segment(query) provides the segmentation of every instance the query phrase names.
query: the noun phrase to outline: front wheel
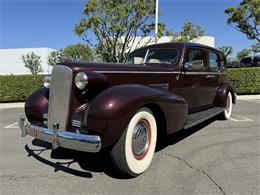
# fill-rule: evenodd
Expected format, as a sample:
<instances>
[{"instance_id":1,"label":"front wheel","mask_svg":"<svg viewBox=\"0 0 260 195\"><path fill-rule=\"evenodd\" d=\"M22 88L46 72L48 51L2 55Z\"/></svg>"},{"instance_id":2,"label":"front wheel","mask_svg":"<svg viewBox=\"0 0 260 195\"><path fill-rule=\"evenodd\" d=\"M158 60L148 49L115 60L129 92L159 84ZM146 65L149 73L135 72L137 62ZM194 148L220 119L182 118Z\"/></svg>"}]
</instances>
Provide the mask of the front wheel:
<instances>
[{"instance_id":1,"label":"front wheel","mask_svg":"<svg viewBox=\"0 0 260 195\"><path fill-rule=\"evenodd\" d=\"M225 119L223 120L227 120L231 117L232 109L232 96L230 92L229 92L227 97L226 104L226 108L221 115L221 118Z\"/></svg>"},{"instance_id":2,"label":"front wheel","mask_svg":"<svg viewBox=\"0 0 260 195\"><path fill-rule=\"evenodd\" d=\"M111 155L113 163L115 167L121 175L129 177L134 177L142 173L147 170L152 160L154 153L156 145L157 135L157 130L156 121L151 110L145 107L138 110L132 118L129 123L122 136L114 146L111 151Z\"/></svg>"}]
</instances>

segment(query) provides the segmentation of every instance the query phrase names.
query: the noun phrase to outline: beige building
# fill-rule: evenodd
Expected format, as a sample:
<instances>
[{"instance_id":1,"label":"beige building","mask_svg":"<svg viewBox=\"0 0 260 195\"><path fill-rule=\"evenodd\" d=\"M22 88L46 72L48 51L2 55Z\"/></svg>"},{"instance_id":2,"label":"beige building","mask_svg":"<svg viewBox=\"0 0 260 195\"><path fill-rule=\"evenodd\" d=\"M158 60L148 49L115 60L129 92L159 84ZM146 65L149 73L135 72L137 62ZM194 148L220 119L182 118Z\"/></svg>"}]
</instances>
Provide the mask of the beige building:
<instances>
[{"instance_id":1,"label":"beige building","mask_svg":"<svg viewBox=\"0 0 260 195\"><path fill-rule=\"evenodd\" d=\"M30 52L34 52L36 55L40 56L41 63L43 71L39 74L46 74L51 73L51 68L47 63L48 56L50 52L55 51L54 49L46 48L17 48L13 49L0 49L0 75L5 75L16 74L14 75L23 74L31 74L30 70L24 66L24 64L22 61L22 55L26 55Z\"/></svg>"}]
</instances>

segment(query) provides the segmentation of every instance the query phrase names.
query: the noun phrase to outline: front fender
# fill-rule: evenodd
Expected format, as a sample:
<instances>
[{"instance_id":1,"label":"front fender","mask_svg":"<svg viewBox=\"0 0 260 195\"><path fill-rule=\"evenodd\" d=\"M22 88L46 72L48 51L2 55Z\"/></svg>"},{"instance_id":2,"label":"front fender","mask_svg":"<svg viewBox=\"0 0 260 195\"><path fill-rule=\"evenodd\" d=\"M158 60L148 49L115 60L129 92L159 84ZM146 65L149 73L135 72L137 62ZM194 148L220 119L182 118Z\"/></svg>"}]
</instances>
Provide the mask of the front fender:
<instances>
[{"instance_id":1,"label":"front fender","mask_svg":"<svg viewBox=\"0 0 260 195\"><path fill-rule=\"evenodd\" d=\"M84 117L88 119L84 122L86 127L89 131L97 133L101 135L102 141L102 145L105 146L111 145L117 141L123 133L129 122L137 110L143 106L150 104L155 104L159 106L163 112L166 118L167 126L168 133L173 132L179 129L183 126L186 121L188 110L186 101L182 98L171 93L167 90L158 88L140 85L119 85L110 88L106 90L97 96L91 103L88 112L86 113L87 117Z\"/></svg>"},{"instance_id":2,"label":"front fender","mask_svg":"<svg viewBox=\"0 0 260 195\"><path fill-rule=\"evenodd\" d=\"M30 122L34 121L38 121L43 122L43 113L48 113L48 103L49 89L45 88L42 88L36 91L27 98L25 104L25 113L27 118Z\"/></svg>"}]
</instances>

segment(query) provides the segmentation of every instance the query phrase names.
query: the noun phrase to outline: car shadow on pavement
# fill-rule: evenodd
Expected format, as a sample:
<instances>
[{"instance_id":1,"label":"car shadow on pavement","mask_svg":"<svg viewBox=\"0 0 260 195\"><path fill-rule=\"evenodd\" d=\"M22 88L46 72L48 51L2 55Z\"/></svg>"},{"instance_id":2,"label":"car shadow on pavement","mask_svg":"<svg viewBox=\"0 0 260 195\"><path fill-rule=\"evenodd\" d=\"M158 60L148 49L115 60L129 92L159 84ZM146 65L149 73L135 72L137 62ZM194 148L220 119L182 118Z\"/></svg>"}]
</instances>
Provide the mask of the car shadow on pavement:
<instances>
[{"instance_id":1,"label":"car shadow on pavement","mask_svg":"<svg viewBox=\"0 0 260 195\"><path fill-rule=\"evenodd\" d=\"M91 172L95 172L104 173L109 176L115 178L120 178L112 169L112 163L110 162L108 152L102 151L96 154L92 153L87 153L68 149L64 148L58 148L54 150L50 149L53 147L49 143L36 139L32 140L32 145L42 147L42 149L33 149L26 145L25 144L25 149L28 153L28 157L32 157L41 162L54 168L54 172L61 171L80 177L91 178L94 176ZM57 160L57 162L54 162L46 158L41 156L42 151L43 152L47 150L50 154L50 157ZM70 167L73 163L78 163L78 164L82 170L78 170ZM69 160L65 163L64 160ZM60 159L63 162L59 162Z\"/></svg>"},{"instance_id":2,"label":"car shadow on pavement","mask_svg":"<svg viewBox=\"0 0 260 195\"><path fill-rule=\"evenodd\" d=\"M156 147L156 152L158 152L162 150L166 147L170 145L173 145L184 139L189 136L204 128L212 123L217 120L220 120L218 116L215 116L195 126L188 129L183 129L181 130L166 136L159 140L158 141Z\"/></svg>"},{"instance_id":3,"label":"car shadow on pavement","mask_svg":"<svg viewBox=\"0 0 260 195\"><path fill-rule=\"evenodd\" d=\"M50 166L54 168L54 172L60 171L77 176L87 178L93 178L93 173L98 173L105 174L111 177L119 179L125 179L117 175L114 169L109 157L109 152L105 151L100 151L102 152L96 154L92 153L87 153L68 149L62 148L58 148L52 151L52 144L36 139L32 140L32 145L42 147L42 149L33 149L26 145L25 144L25 149L28 153L28 157L32 157L40 162ZM174 145L175 144L212 123L218 118L214 117L196 126L189 129L179 131L168 136L162 140L157 143L156 152L159 152L166 147L170 145ZM45 151L49 151L52 159L56 159L58 162L53 162L41 156L41 153ZM82 170L78 170L70 167L73 163L78 163L78 164ZM60 162L57 160L69 160L66 162Z\"/></svg>"}]
</instances>

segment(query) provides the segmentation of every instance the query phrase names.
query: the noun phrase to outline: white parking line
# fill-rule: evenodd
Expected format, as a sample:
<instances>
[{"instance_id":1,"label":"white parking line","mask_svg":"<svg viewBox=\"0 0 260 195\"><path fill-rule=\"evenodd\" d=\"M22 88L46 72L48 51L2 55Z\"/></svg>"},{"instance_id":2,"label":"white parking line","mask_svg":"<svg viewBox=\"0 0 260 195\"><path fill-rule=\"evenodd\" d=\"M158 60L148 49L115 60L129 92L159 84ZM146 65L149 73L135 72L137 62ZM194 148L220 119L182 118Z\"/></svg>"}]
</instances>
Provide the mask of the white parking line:
<instances>
[{"instance_id":1,"label":"white parking line","mask_svg":"<svg viewBox=\"0 0 260 195\"><path fill-rule=\"evenodd\" d=\"M246 117L241 116L236 114L232 114L233 117L230 117L230 120L238 122L252 122L253 120Z\"/></svg>"},{"instance_id":2,"label":"white parking line","mask_svg":"<svg viewBox=\"0 0 260 195\"><path fill-rule=\"evenodd\" d=\"M4 129L14 129L19 128L17 121L16 123L14 123L10 125L4 127Z\"/></svg>"}]
</instances>

